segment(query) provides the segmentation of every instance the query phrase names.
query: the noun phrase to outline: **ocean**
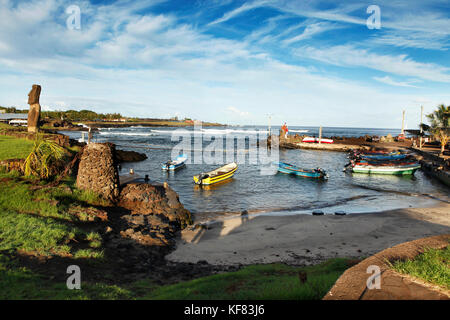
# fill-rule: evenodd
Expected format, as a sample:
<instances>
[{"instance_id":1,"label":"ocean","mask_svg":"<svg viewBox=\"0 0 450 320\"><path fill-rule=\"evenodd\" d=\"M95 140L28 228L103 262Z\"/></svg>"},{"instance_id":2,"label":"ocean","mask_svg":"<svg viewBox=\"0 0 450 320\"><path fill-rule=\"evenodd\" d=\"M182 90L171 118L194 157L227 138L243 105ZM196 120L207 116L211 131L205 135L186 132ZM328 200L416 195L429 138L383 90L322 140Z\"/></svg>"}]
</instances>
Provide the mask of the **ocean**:
<instances>
[{"instance_id":1,"label":"ocean","mask_svg":"<svg viewBox=\"0 0 450 320\"><path fill-rule=\"evenodd\" d=\"M450 201L447 187L428 177L419 170L412 176L401 177L343 173L343 167L348 163L347 154L339 152L304 150L280 150L276 159L265 159L263 165L253 157L257 149L262 155L267 151L262 144L258 150L257 139L265 140L269 128L261 126L204 127L196 138L201 140L199 145L194 139L193 128L149 127L109 128L102 129L94 135L94 142L111 142L116 144L118 149L137 151L148 156L147 160L140 162L123 164L120 174L127 174L131 168L140 176L149 175L151 181L160 183L167 182L178 194L183 205L195 215L203 217L213 217L219 214L230 213L238 213L243 211L276 214L293 214L310 213L315 209L320 209L327 213L343 210L350 214L411 207L425 207L441 201ZM192 178L196 174L209 171L233 159L238 161L239 168L232 180L206 188L195 185ZM329 180L320 181L277 173L270 165L269 160L277 160L294 164L304 168L323 168L329 174ZM323 127L323 136L336 136L357 137L367 135L398 135L401 129L339 128ZM176 172L166 172L161 170L161 164L171 158L174 148L180 148L181 144L187 151L190 163ZM319 127L289 127L290 134L318 135ZM61 132L75 139L81 138L81 132ZM227 148L227 142L234 142L233 149ZM272 127L272 132L278 132L280 127Z\"/></svg>"}]
</instances>

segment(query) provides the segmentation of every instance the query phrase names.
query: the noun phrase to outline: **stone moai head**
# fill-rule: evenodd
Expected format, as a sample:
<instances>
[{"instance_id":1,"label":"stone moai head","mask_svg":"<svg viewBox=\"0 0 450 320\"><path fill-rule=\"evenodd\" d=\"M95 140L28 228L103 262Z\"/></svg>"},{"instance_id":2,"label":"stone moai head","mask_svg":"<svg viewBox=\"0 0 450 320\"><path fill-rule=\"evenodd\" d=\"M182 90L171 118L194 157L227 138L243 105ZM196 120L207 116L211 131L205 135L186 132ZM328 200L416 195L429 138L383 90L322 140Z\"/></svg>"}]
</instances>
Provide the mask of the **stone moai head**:
<instances>
[{"instance_id":1,"label":"stone moai head","mask_svg":"<svg viewBox=\"0 0 450 320\"><path fill-rule=\"evenodd\" d=\"M28 95L28 104L31 105L35 104L39 104L39 100L41 91L41 86L39 85L33 84L32 88Z\"/></svg>"}]
</instances>

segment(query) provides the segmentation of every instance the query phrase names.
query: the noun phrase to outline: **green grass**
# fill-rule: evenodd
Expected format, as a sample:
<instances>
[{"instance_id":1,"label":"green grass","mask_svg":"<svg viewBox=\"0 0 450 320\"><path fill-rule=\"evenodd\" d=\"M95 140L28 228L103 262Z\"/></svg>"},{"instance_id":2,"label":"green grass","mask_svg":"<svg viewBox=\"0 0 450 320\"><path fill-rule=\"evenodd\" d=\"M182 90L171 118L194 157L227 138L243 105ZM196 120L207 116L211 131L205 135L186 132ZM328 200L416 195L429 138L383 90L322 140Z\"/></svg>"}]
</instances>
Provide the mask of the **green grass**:
<instances>
[{"instance_id":1,"label":"green grass","mask_svg":"<svg viewBox=\"0 0 450 320\"><path fill-rule=\"evenodd\" d=\"M301 268L281 264L259 265L248 266L236 272L224 273L167 286L157 287L150 292L138 298L145 299L167 299L171 300L194 299L212 299L217 300L228 299L281 300L314 300L321 299L328 291L339 277L349 266L346 259L333 259L319 265ZM307 280L303 285L300 281L298 275L301 270L307 273ZM141 282L133 291L146 290L145 282Z\"/></svg>"},{"instance_id":2,"label":"green grass","mask_svg":"<svg viewBox=\"0 0 450 320\"><path fill-rule=\"evenodd\" d=\"M13 137L0 135L0 160L13 159L25 159L31 151L33 145L33 141L24 139L15 138Z\"/></svg>"},{"instance_id":3,"label":"green grass","mask_svg":"<svg viewBox=\"0 0 450 320\"><path fill-rule=\"evenodd\" d=\"M116 285L101 283L81 282L81 290L68 290L65 283L61 281L57 283L46 280L41 276L23 267L18 266L14 261L0 255L0 299L147 299L162 300L205 299L209 300L232 299L249 299L266 300L281 299L308 300L321 299L331 287L337 279L349 266L346 259L333 259L319 265L308 267L295 267L278 264L248 266L238 271L214 275L180 283L174 285L158 286L148 280L142 280L128 284ZM307 272L308 279L305 284L300 283L298 276L299 271Z\"/></svg>"},{"instance_id":4,"label":"green grass","mask_svg":"<svg viewBox=\"0 0 450 320\"><path fill-rule=\"evenodd\" d=\"M390 266L399 273L410 275L428 282L450 290L450 245L443 249L429 249L415 257L416 258L412 260L400 261L396 261Z\"/></svg>"},{"instance_id":5,"label":"green grass","mask_svg":"<svg viewBox=\"0 0 450 320\"><path fill-rule=\"evenodd\" d=\"M31 252L43 255L58 255L65 256L69 255L75 258L88 258L103 259L103 252L101 245L101 237L98 233L91 230L89 224L83 220L83 216L69 214L74 206L79 210L95 201L101 201L90 193L71 188L72 181L67 181L61 186L57 188L46 188L32 191L30 180L11 174L0 174L0 250L9 250ZM76 244L81 242L88 248L79 248ZM82 229L79 225L81 222L86 224Z\"/></svg>"},{"instance_id":6,"label":"green grass","mask_svg":"<svg viewBox=\"0 0 450 320\"><path fill-rule=\"evenodd\" d=\"M17 263L6 256L0 254L0 300L25 299L55 299L59 300L72 299L80 300L95 299L130 299L132 296L129 291L114 285L100 284L94 284L84 283L82 278L81 290L71 290L67 289L66 283L62 281L57 282L46 279L42 276L35 273L24 267L19 266Z\"/></svg>"}]
</instances>

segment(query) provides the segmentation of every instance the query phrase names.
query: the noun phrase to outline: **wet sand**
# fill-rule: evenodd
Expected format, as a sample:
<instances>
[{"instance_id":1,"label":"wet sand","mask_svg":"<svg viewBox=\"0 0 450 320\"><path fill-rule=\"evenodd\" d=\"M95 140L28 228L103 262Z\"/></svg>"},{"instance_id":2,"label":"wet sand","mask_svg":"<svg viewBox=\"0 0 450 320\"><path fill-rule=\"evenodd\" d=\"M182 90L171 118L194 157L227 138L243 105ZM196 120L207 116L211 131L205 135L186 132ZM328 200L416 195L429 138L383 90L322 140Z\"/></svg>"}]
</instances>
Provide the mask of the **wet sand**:
<instances>
[{"instance_id":1,"label":"wet sand","mask_svg":"<svg viewBox=\"0 0 450 320\"><path fill-rule=\"evenodd\" d=\"M183 231L177 245L177 249L167 256L167 260L183 262L196 262L203 260L216 265L230 265L280 262L299 265L310 265L335 257L360 258L369 256L379 251L404 242L435 235L450 234L450 204L444 203L438 206L427 208L411 208L372 213L352 214L344 216L327 215L315 216L302 214L287 216L246 216L222 219L211 224L206 228L189 228Z\"/></svg>"}]
</instances>

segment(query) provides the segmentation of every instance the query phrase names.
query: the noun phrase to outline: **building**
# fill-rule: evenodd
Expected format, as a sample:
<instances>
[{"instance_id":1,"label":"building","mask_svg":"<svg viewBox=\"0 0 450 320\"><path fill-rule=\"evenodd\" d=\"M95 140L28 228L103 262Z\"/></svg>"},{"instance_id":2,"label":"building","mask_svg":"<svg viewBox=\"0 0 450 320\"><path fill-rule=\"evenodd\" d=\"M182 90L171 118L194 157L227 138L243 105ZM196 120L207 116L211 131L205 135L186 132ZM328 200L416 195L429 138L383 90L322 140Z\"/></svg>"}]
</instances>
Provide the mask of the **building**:
<instances>
[{"instance_id":1,"label":"building","mask_svg":"<svg viewBox=\"0 0 450 320\"><path fill-rule=\"evenodd\" d=\"M0 113L0 122L5 123L7 123L13 125L18 125L27 126L28 114L24 113Z\"/></svg>"}]
</instances>

